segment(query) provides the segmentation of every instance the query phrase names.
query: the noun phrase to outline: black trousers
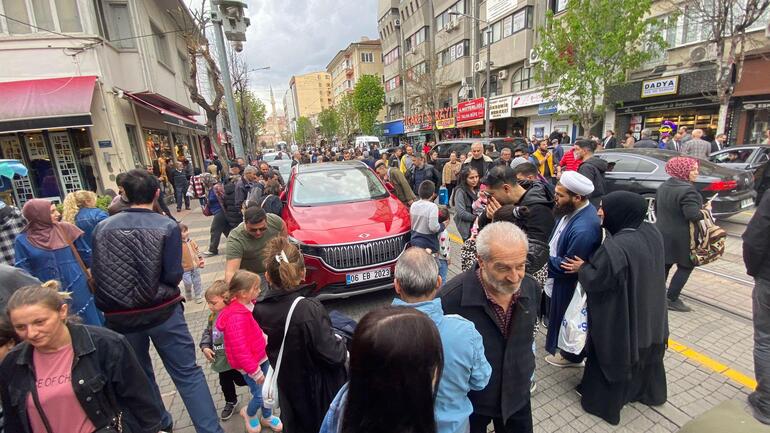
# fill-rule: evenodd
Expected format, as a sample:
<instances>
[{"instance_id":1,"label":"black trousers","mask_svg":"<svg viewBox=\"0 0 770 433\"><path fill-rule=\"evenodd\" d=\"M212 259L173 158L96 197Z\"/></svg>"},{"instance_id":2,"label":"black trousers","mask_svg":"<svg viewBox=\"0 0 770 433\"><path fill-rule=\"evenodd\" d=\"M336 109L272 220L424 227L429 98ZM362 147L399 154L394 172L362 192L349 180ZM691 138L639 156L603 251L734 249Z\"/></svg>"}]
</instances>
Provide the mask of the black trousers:
<instances>
[{"instance_id":1,"label":"black trousers","mask_svg":"<svg viewBox=\"0 0 770 433\"><path fill-rule=\"evenodd\" d=\"M677 268L669 284L667 296L669 300L674 301L678 299L684 286L687 282L693 270L693 267L684 267L678 264L677 263ZM665 264L665 277L668 281L670 271L674 264Z\"/></svg>"},{"instance_id":2,"label":"black trousers","mask_svg":"<svg viewBox=\"0 0 770 433\"><path fill-rule=\"evenodd\" d=\"M232 369L219 373L219 382L226 402L233 403L237 402L236 385L241 386L245 386L247 385L242 374L238 370Z\"/></svg>"},{"instance_id":3,"label":"black trousers","mask_svg":"<svg viewBox=\"0 0 770 433\"><path fill-rule=\"evenodd\" d=\"M214 216L211 224L210 231L211 236L208 249L210 253L217 254L222 234L226 237L230 234L231 228L226 218L225 211L222 210Z\"/></svg>"},{"instance_id":4,"label":"black trousers","mask_svg":"<svg viewBox=\"0 0 770 433\"><path fill-rule=\"evenodd\" d=\"M470 433L486 433L489 422L493 423L495 433L533 433L533 424L531 410L531 403L528 401L525 406L515 413L505 422L500 418L494 418L473 413L470 417Z\"/></svg>"}]
</instances>

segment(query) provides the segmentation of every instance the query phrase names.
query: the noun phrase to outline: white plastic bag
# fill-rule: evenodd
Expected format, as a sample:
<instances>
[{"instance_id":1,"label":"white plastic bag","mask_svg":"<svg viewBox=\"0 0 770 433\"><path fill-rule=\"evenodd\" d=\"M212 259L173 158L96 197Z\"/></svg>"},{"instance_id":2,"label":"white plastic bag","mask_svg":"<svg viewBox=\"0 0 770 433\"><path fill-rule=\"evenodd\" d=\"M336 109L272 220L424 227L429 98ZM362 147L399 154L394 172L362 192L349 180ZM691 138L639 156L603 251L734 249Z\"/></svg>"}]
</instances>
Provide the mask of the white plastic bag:
<instances>
[{"instance_id":1,"label":"white plastic bag","mask_svg":"<svg viewBox=\"0 0 770 433\"><path fill-rule=\"evenodd\" d=\"M572 298L563 318L560 328L558 340L558 347L567 352L577 355L581 353L585 345L588 327L587 316L587 297L579 282L578 282Z\"/></svg>"}]
</instances>

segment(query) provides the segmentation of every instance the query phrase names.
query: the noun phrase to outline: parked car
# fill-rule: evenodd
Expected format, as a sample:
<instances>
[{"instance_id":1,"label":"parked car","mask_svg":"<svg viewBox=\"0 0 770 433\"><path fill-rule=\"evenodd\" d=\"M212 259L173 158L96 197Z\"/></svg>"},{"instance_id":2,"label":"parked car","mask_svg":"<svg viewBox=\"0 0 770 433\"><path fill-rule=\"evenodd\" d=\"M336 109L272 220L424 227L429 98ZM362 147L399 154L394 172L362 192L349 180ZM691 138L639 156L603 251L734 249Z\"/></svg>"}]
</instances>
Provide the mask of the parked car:
<instances>
[{"instance_id":1,"label":"parked car","mask_svg":"<svg viewBox=\"0 0 770 433\"><path fill-rule=\"evenodd\" d=\"M745 170L754 172L763 164L770 161L770 145L763 145L758 144L754 145L745 145L729 147L713 153L709 157L709 161L717 164L736 169Z\"/></svg>"},{"instance_id":2,"label":"parked car","mask_svg":"<svg viewBox=\"0 0 770 433\"><path fill-rule=\"evenodd\" d=\"M281 178L285 180L289 178L291 172L292 164L292 159L281 159L279 160L275 159L269 162L271 167L279 172L281 176Z\"/></svg>"},{"instance_id":3,"label":"parked car","mask_svg":"<svg viewBox=\"0 0 770 433\"><path fill-rule=\"evenodd\" d=\"M658 187L670 177L665 171L665 165L668 160L681 154L677 152L657 149L614 149L597 153L596 156L609 162L609 168L605 175L607 191L625 190L635 192L644 196L648 202L648 220L652 222L656 220L654 209L655 194ZM700 160L700 173L694 187L701 193L705 201L715 196L712 202L713 214L718 217L725 217L737 214L753 205L755 196L753 174L718 165L705 160Z\"/></svg>"},{"instance_id":4,"label":"parked car","mask_svg":"<svg viewBox=\"0 0 770 433\"><path fill-rule=\"evenodd\" d=\"M395 262L407 247L410 239L410 222L408 209L394 196L374 172L361 161L343 161L329 163L301 164L292 169L287 188L282 195L285 205L282 213L290 239L298 245L303 253L307 270L306 277L309 293L322 299L346 297L379 290L392 288Z\"/></svg>"}]
</instances>

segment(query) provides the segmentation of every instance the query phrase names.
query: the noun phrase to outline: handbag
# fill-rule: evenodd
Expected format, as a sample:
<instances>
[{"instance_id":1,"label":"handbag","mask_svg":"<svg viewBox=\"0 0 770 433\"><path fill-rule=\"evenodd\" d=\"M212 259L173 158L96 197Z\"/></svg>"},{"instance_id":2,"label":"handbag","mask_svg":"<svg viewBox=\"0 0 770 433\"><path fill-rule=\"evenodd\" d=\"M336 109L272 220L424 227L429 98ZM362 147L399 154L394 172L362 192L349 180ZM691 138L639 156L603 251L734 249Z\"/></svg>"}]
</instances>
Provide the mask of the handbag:
<instances>
[{"instance_id":1,"label":"handbag","mask_svg":"<svg viewBox=\"0 0 770 433\"><path fill-rule=\"evenodd\" d=\"M213 214L209 207L210 201L207 200L207 204L203 207L202 212L204 216L212 216ZM215 196L220 206L223 211L225 210L225 207L216 191L215 192Z\"/></svg>"},{"instance_id":2,"label":"handbag","mask_svg":"<svg viewBox=\"0 0 770 433\"><path fill-rule=\"evenodd\" d=\"M285 326L284 334L276 364L275 369L271 365L269 368L262 387L263 407L273 409L279 408L278 389L277 381L280 370L285 342L293 312L296 306L303 297L299 295L293 302L289 310Z\"/></svg>"},{"instance_id":3,"label":"handbag","mask_svg":"<svg viewBox=\"0 0 770 433\"><path fill-rule=\"evenodd\" d=\"M62 237L69 246L72 252L85 276L87 284L91 293L94 294L96 290L96 286L89 269L85 265L76 247L74 246L73 241L68 238L66 234L57 223L56 227Z\"/></svg>"},{"instance_id":4,"label":"handbag","mask_svg":"<svg viewBox=\"0 0 770 433\"><path fill-rule=\"evenodd\" d=\"M713 262L723 256L725 249L727 234L725 230L716 225L713 217L710 211L703 209L701 211L703 215L703 219L696 222L690 222L689 230L690 234L690 259L694 266L702 266Z\"/></svg>"}]
</instances>

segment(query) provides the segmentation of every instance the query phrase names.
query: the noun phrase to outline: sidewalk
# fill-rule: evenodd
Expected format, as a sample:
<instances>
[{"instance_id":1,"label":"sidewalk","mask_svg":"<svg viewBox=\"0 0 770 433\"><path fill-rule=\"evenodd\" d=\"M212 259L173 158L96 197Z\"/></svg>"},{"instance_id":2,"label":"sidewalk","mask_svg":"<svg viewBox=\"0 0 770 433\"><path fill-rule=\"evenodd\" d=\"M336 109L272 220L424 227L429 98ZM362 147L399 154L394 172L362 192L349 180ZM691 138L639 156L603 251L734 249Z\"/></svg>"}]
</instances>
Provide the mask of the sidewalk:
<instances>
[{"instance_id":1,"label":"sidewalk","mask_svg":"<svg viewBox=\"0 0 770 433\"><path fill-rule=\"evenodd\" d=\"M688 421L726 400L734 400L747 411L746 398L751 389L740 381L750 384L753 377L752 342L752 329L750 321L693 300L691 313L670 313L669 318L672 343L665 356L668 384L668 403L654 409L637 403L626 405L621 414L621 425L613 426L583 411L574 388L581 379L582 369L559 369L544 362L544 329L537 337L536 379L538 387L532 398L533 416L536 433L565 432L676 432ZM158 382L167 405L175 420L175 432L184 433L194 432L184 406L164 368L153 351L153 361ZM357 319L370 310L390 303L394 295L391 291L326 302L327 310L337 309ZM199 209L181 213L182 219L190 228L191 235L203 250L208 244L210 218L203 217ZM186 303L186 318L197 345L208 313L206 304ZM224 274L226 243L224 238L220 247L221 255L206 259L206 266L202 274L204 287ZM724 286L724 280L705 273L695 273L684 293L697 293L702 290L714 291ZM207 368L202 354L198 351L198 363L203 366L218 412L224 403L217 376ZM243 421L235 414L229 421L221 423L227 432L243 432ZM453 244L453 263L450 267L450 277L459 273L459 245ZM770 433L770 428L757 425L756 433ZM238 391L245 403L246 391L244 387Z\"/></svg>"}]
</instances>

